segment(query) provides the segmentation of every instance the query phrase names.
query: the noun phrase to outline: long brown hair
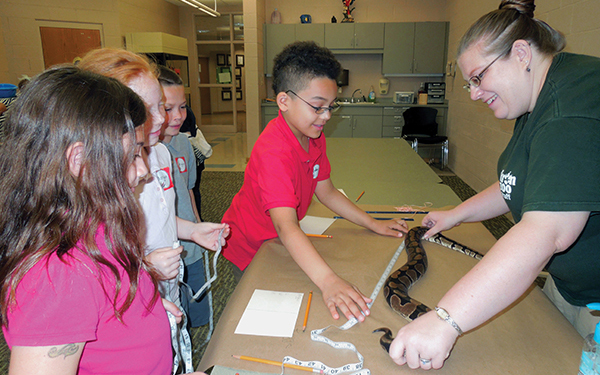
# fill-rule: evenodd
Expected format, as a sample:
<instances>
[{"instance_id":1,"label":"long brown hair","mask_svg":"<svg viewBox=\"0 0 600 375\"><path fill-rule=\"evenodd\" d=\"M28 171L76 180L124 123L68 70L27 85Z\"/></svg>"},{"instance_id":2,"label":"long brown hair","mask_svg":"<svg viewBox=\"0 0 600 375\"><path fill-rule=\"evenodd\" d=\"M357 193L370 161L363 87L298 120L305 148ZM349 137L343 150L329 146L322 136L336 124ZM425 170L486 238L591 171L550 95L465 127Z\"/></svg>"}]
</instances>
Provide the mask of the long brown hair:
<instances>
[{"instance_id":1,"label":"long brown hair","mask_svg":"<svg viewBox=\"0 0 600 375\"><path fill-rule=\"evenodd\" d=\"M116 290L104 290L113 303L116 318L120 319L135 297L143 264L143 240L139 232L144 225L144 218L126 178L126 172L134 157L133 150L123 148L123 135L135 138L135 127L145 123L146 113L144 103L133 91L114 79L83 71L73 66L50 69L40 74L30 82L12 108L6 124L4 145L0 151L0 227L0 267L2 324L8 324L6 313L9 305L15 303L15 290L26 273L37 263L53 253L64 260L76 246L97 265L110 270L116 281ZM121 289L121 277L115 263L100 253L95 238L97 230L104 226L106 245L116 261L125 269L130 283L123 304L116 306ZM69 147L79 142L84 145L80 172L77 177L71 173L66 155ZM158 299L156 291L152 303ZM76 245L80 240L83 246Z\"/></svg>"},{"instance_id":2,"label":"long brown hair","mask_svg":"<svg viewBox=\"0 0 600 375\"><path fill-rule=\"evenodd\" d=\"M483 16L470 27L460 40L457 53L459 57L467 49L474 44L483 41L485 54L508 56L514 42L520 39L525 40L535 47L543 54L553 56L563 50L566 44L566 39L562 33L554 29L542 20L534 18L535 5L533 0L503 0L498 9Z\"/></svg>"}]
</instances>

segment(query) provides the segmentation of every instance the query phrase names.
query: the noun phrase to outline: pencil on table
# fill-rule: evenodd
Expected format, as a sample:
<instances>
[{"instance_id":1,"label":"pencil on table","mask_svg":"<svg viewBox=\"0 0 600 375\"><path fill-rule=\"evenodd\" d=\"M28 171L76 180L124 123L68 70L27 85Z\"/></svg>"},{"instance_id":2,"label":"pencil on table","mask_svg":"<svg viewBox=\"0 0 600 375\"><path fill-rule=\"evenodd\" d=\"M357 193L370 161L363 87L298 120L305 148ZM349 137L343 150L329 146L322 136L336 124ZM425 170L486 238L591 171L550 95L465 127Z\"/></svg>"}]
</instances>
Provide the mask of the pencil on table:
<instances>
[{"instance_id":1,"label":"pencil on table","mask_svg":"<svg viewBox=\"0 0 600 375\"><path fill-rule=\"evenodd\" d=\"M365 191L361 191L363 192L356 198L355 202L359 202L357 201L364 195Z\"/></svg>"},{"instance_id":2,"label":"pencil on table","mask_svg":"<svg viewBox=\"0 0 600 375\"><path fill-rule=\"evenodd\" d=\"M324 238L332 238L332 236L331 235L315 234L307 234L306 233L307 237Z\"/></svg>"},{"instance_id":3,"label":"pencil on table","mask_svg":"<svg viewBox=\"0 0 600 375\"><path fill-rule=\"evenodd\" d=\"M314 292L310 291L309 295L306 309L305 314L303 325L303 332L305 331L307 324L308 317L310 309L312 298L313 293Z\"/></svg>"},{"instance_id":4,"label":"pencil on table","mask_svg":"<svg viewBox=\"0 0 600 375\"><path fill-rule=\"evenodd\" d=\"M282 365L285 367L312 372L322 374L324 373L323 370L315 369L308 367L285 363L269 360L246 356L233 355L234 358L261 363L268 364L281 367Z\"/></svg>"}]
</instances>

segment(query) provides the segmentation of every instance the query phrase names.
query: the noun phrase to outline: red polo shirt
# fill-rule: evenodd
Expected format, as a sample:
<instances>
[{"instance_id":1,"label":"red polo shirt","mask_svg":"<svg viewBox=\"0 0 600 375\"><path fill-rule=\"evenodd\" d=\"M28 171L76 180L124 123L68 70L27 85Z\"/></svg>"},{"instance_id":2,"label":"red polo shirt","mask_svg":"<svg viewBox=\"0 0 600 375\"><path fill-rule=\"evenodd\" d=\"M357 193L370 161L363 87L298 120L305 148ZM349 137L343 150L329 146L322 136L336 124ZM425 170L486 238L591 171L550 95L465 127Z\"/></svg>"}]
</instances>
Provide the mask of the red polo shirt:
<instances>
[{"instance_id":1,"label":"red polo shirt","mask_svg":"<svg viewBox=\"0 0 600 375\"><path fill-rule=\"evenodd\" d=\"M305 216L316 188L317 182L328 179L331 171L330 163L326 155L325 135L310 140L309 153L304 150L294 135L280 112L278 117L272 120L258 138L245 171L244 184L234 198L230 207L223 216L223 221L231 226L231 235L223 252L224 256L242 270L246 268L263 242L278 237L268 211L269 209L279 207L290 207L295 209L299 220Z\"/></svg>"}]
</instances>

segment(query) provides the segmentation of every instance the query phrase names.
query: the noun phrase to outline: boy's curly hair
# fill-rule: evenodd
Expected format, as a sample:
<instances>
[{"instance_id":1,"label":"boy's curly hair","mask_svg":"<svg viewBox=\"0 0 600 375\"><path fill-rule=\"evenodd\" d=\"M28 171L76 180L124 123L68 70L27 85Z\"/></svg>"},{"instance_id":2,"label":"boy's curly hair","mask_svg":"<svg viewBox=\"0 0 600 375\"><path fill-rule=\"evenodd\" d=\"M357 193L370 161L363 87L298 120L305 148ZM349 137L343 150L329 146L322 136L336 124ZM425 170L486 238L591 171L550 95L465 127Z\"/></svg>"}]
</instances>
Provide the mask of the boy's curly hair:
<instances>
[{"instance_id":1,"label":"boy's curly hair","mask_svg":"<svg viewBox=\"0 0 600 375\"><path fill-rule=\"evenodd\" d=\"M274 58L273 79L272 87L276 96L279 92L284 92L291 90L298 92L307 87L312 79L325 77L336 80L341 70L341 66L330 50L324 47L320 47L314 41L298 41L287 46Z\"/></svg>"}]
</instances>

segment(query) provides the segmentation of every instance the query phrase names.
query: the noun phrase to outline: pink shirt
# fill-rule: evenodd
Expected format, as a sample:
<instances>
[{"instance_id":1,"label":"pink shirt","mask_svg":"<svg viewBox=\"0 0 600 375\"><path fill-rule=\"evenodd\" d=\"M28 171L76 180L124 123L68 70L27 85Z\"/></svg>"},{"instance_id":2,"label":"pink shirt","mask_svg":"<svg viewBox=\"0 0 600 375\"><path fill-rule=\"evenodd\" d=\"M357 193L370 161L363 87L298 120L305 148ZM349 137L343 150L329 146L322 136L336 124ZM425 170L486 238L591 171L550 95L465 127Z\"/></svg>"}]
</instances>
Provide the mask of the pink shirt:
<instances>
[{"instance_id":1,"label":"pink shirt","mask_svg":"<svg viewBox=\"0 0 600 375\"><path fill-rule=\"evenodd\" d=\"M299 220L305 216L318 182L330 178L331 168L326 153L325 135L310 140L309 152L305 151L297 140L280 112L278 117L272 120L258 138L245 171L244 183L222 220L231 226L231 235L223 252L224 256L242 270L246 268L264 241L277 237L277 233L268 212L269 209L279 207L290 207L295 209Z\"/></svg>"},{"instance_id":2,"label":"pink shirt","mask_svg":"<svg viewBox=\"0 0 600 375\"><path fill-rule=\"evenodd\" d=\"M169 323L160 299L148 310L147 306L153 295L154 291L150 276L142 271L136 296L132 304L122 317L124 324L116 320L110 299L115 289L115 281L111 272L105 269L101 276L108 295L104 291L98 279L99 271L89 258L76 249L72 249L61 261L54 253L38 262L25 276L16 289L16 305L8 307L8 327L2 327L8 346L47 346L81 342L86 342L80 362L79 375L92 374L170 374L172 365ZM101 228L96 235L97 244L102 254L109 260L113 260L104 242L104 232ZM129 280L122 267L113 261L121 274L122 291L128 291ZM122 304L123 298L119 298L118 307Z\"/></svg>"}]
</instances>

